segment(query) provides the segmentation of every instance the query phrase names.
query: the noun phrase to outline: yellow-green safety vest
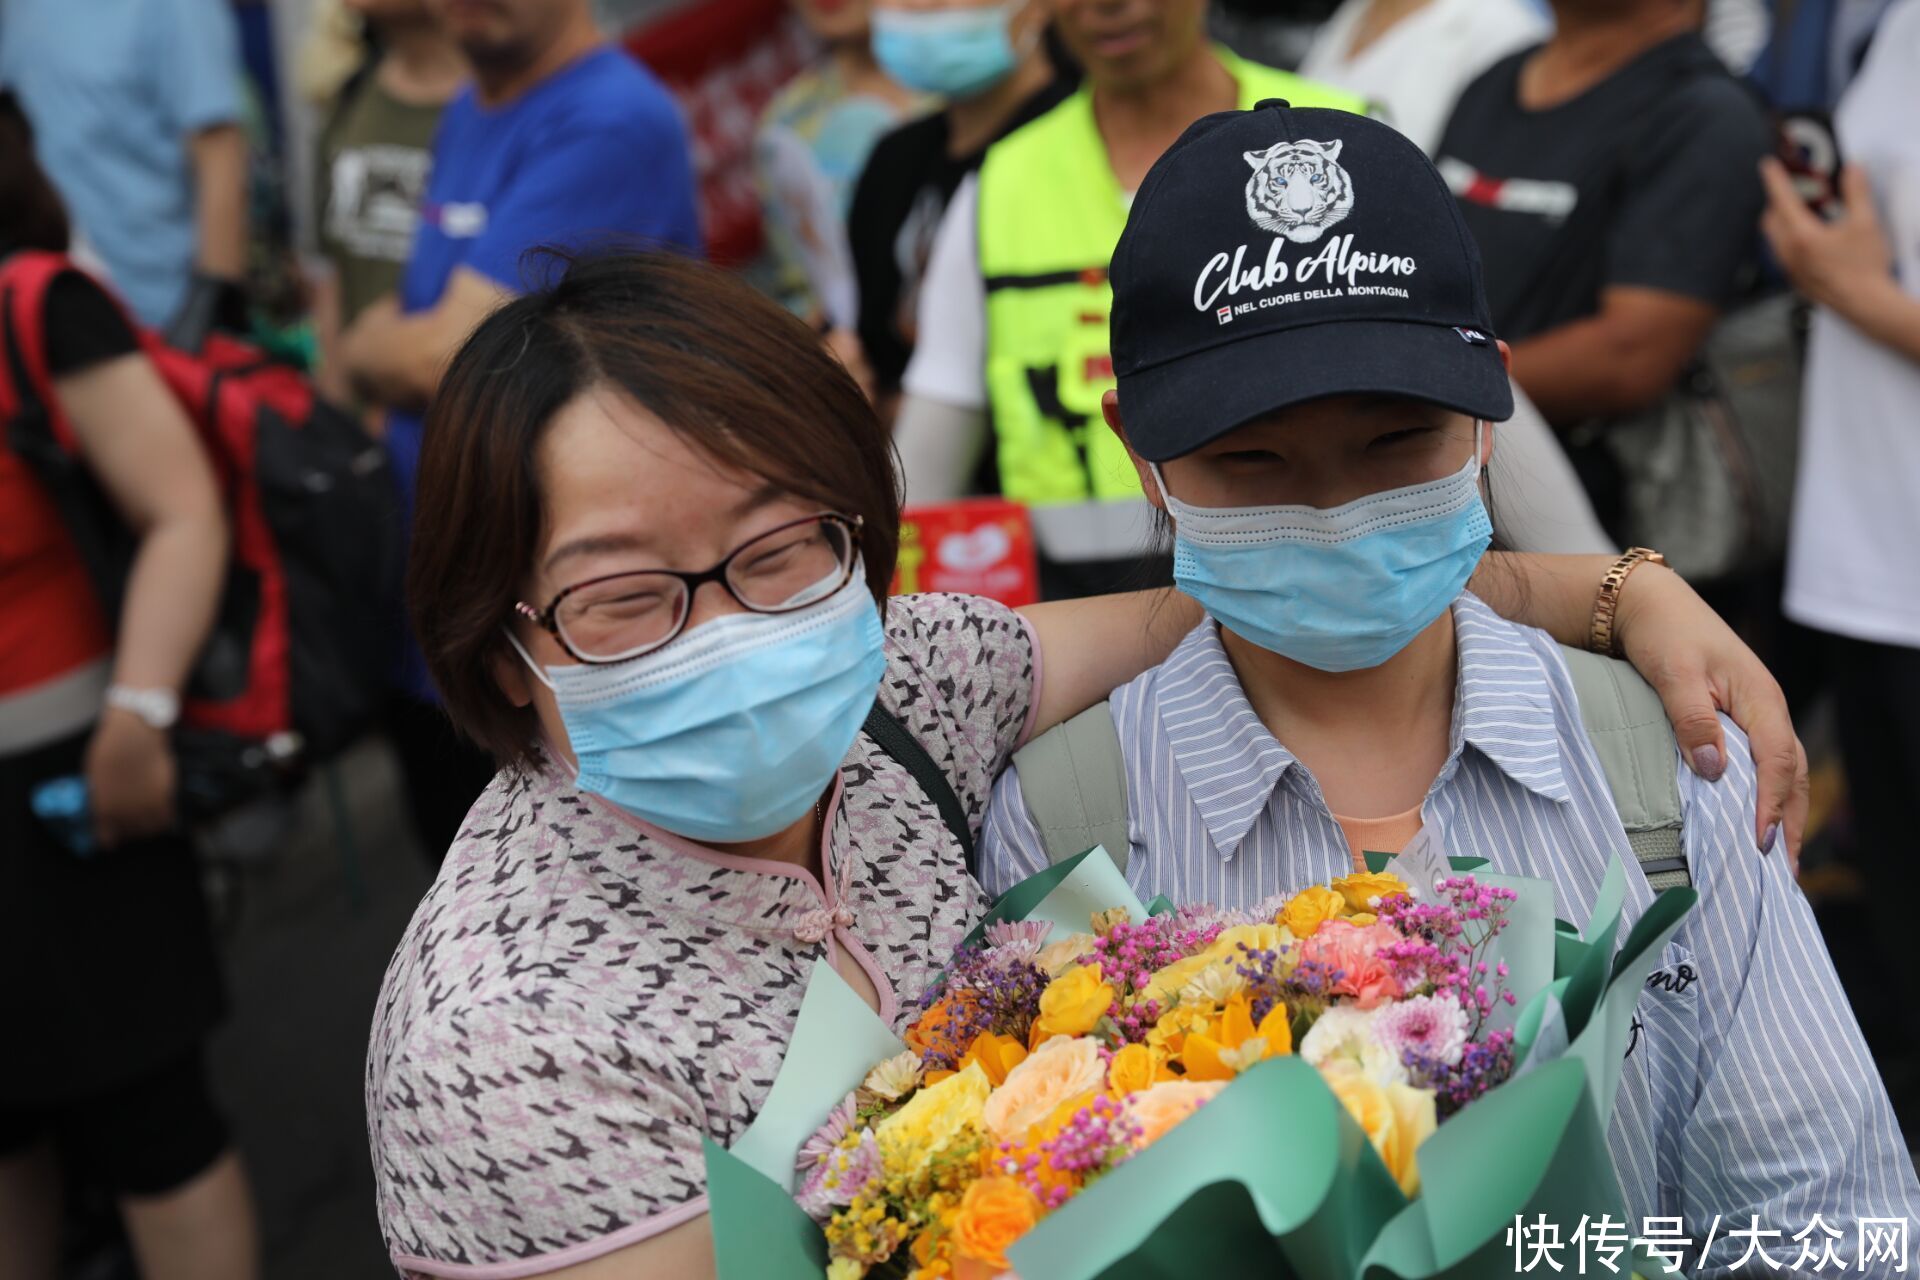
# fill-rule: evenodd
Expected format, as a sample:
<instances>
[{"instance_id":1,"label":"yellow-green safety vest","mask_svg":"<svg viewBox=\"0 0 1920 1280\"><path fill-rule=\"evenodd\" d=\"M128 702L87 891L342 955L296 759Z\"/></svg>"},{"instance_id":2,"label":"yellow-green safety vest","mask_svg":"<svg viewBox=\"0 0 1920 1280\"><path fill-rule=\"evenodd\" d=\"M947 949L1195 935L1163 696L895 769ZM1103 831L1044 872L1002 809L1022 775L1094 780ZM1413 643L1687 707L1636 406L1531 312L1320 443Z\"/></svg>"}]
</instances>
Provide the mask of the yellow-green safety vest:
<instances>
[{"instance_id":1,"label":"yellow-green safety vest","mask_svg":"<svg viewBox=\"0 0 1920 1280\"><path fill-rule=\"evenodd\" d=\"M1108 322L1112 296L1106 270L1126 221L1129 199L1116 179L1095 120L1090 89L1086 85L1055 108L990 147L978 178L978 251L986 298L986 381L1003 494L1034 507L1141 496L1140 484L1125 451L1101 418L1100 398L1114 384ZM1364 99L1288 73L1246 61L1219 47L1215 54L1238 83L1241 110L1270 98L1284 98L1294 105L1365 111Z\"/></svg>"}]
</instances>

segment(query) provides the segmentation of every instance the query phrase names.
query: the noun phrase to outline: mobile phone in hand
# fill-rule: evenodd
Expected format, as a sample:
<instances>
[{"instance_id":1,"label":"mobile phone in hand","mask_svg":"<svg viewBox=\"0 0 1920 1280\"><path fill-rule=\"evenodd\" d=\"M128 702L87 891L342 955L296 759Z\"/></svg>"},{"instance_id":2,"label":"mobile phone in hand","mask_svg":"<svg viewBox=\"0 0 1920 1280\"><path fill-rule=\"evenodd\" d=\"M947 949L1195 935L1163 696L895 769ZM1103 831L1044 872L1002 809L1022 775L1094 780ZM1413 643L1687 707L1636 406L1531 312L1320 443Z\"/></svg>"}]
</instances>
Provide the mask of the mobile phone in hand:
<instances>
[{"instance_id":1,"label":"mobile phone in hand","mask_svg":"<svg viewBox=\"0 0 1920 1280\"><path fill-rule=\"evenodd\" d=\"M1830 116L1823 112L1797 111L1779 116L1776 126L1776 155L1787 170L1799 195L1811 210L1823 218L1831 218L1840 210L1842 203L1839 184L1842 161L1837 137Z\"/></svg>"},{"instance_id":2,"label":"mobile phone in hand","mask_svg":"<svg viewBox=\"0 0 1920 1280\"><path fill-rule=\"evenodd\" d=\"M29 801L34 815L70 852L80 857L90 857L98 849L93 829L87 783L76 774L47 780L33 788Z\"/></svg>"}]
</instances>

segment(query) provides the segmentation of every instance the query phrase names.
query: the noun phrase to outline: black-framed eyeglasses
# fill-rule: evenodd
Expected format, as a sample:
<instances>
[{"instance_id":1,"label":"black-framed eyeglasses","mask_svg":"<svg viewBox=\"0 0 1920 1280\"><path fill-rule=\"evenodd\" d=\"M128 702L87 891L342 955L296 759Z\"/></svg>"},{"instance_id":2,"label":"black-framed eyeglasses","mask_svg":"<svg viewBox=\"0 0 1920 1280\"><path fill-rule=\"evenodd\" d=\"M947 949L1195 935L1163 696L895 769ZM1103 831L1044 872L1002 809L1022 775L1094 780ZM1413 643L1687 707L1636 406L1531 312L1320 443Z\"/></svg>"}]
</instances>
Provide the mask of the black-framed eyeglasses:
<instances>
[{"instance_id":1,"label":"black-framed eyeglasses","mask_svg":"<svg viewBox=\"0 0 1920 1280\"><path fill-rule=\"evenodd\" d=\"M740 606L754 613L777 614L800 610L834 593L849 582L857 560L862 519L827 513L785 523L744 543L707 571L643 570L604 576L564 588L541 610L519 601L514 611L550 632L570 655L584 664L608 664L637 657L668 644L686 628L694 594L704 583L719 582Z\"/></svg>"}]
</instances>

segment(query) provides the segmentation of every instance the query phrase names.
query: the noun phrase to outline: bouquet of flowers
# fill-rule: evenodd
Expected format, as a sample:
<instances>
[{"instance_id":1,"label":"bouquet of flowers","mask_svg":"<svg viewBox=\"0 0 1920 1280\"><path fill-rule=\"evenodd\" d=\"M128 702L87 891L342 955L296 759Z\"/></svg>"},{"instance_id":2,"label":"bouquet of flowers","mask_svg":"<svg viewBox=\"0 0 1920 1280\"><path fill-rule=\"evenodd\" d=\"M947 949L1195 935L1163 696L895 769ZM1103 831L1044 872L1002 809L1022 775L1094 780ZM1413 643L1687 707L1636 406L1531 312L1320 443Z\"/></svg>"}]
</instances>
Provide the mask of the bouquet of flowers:
<instances>
[{"instance_id":1,"label":"bouquet of flowers","mask_svg":"<svg viewBox=\"0 0 1920 1280\"><path fill-rule=\"evenodd\" d=\"M1642 978L1689 904L1676 898L1642 922L1617 963L1612 944L1622 897L1617 869L1596 910L1610 912L1604 940L1553 927L1548 886L1409 861L1407 879L1377 868L1234 913L1202 906L1141 908L1097 849L1016 888L956 955L891 1053L855 1059L820 1032L789 1050L853 1083L793 1152L794 1114L773 1149L756 1152L758 1124L730 1154L709 1146L710 1197L723 1277L974 1277L1214 1274L1398 1277L1485 1276L1518 1215L1581 1215L1619 1206L1602 1134L1619 1066L1607 1058ZM764 1165L784 1148L791 1162L755 1185L735 1156ZM784 1069L767 1109L785 1112L800 1093ZM852 1017L843 999L834 1013L802 1009L802 1025ZM804 1091L818 1114L829 1081L817 1072ZM766 1191L788 1171L780 1213ZM753 1220L753 1237L729 1239L728 1225Z\"/></svg>"}]
</instances>

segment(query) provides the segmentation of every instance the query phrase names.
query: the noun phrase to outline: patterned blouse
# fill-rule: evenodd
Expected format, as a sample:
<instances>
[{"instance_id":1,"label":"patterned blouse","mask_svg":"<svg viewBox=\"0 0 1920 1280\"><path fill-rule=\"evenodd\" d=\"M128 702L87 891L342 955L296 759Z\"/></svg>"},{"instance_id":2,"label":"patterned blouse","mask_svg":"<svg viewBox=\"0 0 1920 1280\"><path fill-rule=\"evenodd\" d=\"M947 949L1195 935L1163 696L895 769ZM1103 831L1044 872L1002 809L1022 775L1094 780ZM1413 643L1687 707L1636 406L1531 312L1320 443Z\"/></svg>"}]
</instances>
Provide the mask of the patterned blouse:
<instances>
[{"instance_id":1,"label":"patterned blouse","mask_svg":"<svg viewBox=\"0 0 1920 1280\"><path fill-rule=\"evenodd\" d=\"M551 1272L635 1243L706 1213L701 1136L729 1145L752 1121L773 1084L813 962L843 947L873 980L886 1019L901 1028L921 992L986 905L936 807L902 767L863 734L843 762L827 813L827 885L795 865L726 855L685 842L574 788L562 771L503 772L477 802L410 925L387 972L373 1028L365 1088L381 1224L392 1261L405 1274L499 1280ZM928 595L893 599L886 611L888 664L879 699L943 767L977 834L994 778L1032 727L1040 654L1024 618L975 597Z\"/></svg>"}]
</instances>

